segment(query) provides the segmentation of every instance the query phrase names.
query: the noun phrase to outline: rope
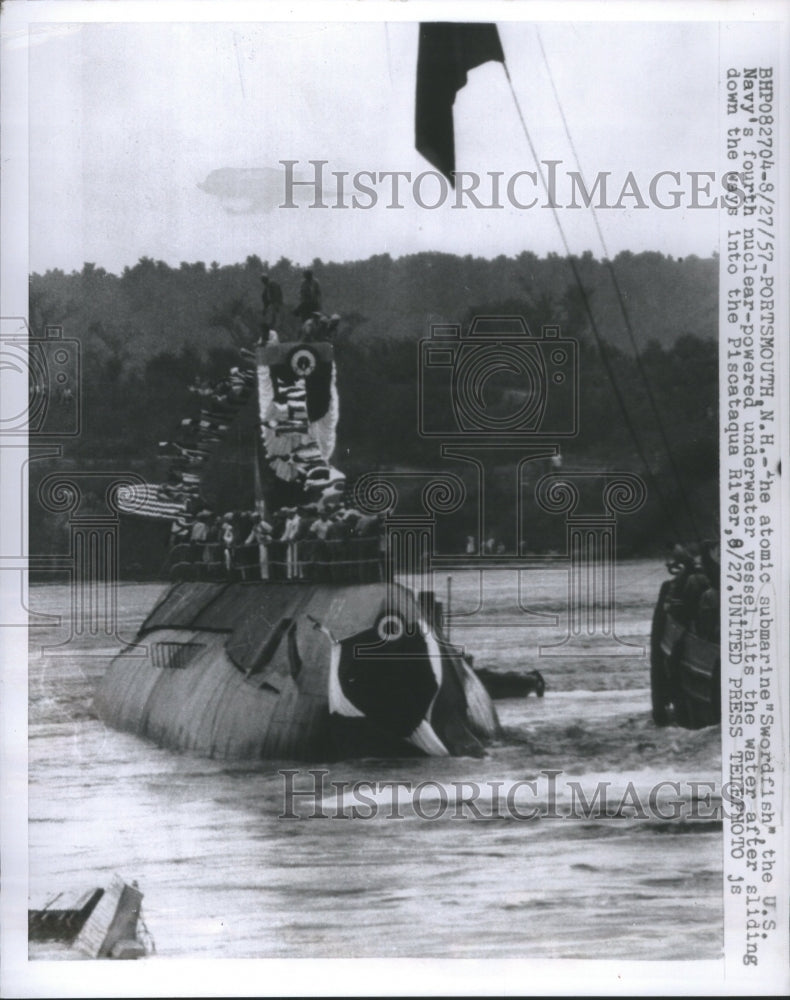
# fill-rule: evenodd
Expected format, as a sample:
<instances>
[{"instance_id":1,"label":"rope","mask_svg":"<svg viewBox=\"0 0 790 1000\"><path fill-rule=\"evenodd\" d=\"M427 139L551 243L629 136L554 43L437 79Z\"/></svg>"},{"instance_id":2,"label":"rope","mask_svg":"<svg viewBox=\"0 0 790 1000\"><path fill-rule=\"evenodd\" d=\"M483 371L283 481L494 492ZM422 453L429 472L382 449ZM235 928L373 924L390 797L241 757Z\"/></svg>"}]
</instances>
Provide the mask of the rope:
<instances>
[{"instance_id":1,"label":"rope","mask_svg":"<svg viewBox=\"0 0 790 1000\"><path fill-rule=\"evenodd\" d=\"M603 340L599 331L575 260L562 227L554 201L549 195L548 186L542 170L539 169L540 178L547 196L549 205L559 232L568 262L581 295L582 301L603 363L623 418L630 433L640 459L653 485L665 515L674 533L678 535L676 523L670 506L650 466L614 375ZM540 161L522 112L507 64L503 61L503 67L520 122L531 153L537 166Z\"/></svg>"},{"instance_id":2,"label":"rope","mask_svg":"<svg viewBox=\"0 0 790 1000\"><path fill-rule=\"evenodd\" d=\"M594 223L604 254L604 264L610 276L640 376L643 382L650 405L669 464L697 541L702 541L690 503L672 452L650 382L645 371L623 295L595 209L589 205ZM541 53L568 142L572 151L577 168L581 174L581 164L556 87L553 75L546 54L539 28L535 29Z\"/></svg>"}]
</instances>

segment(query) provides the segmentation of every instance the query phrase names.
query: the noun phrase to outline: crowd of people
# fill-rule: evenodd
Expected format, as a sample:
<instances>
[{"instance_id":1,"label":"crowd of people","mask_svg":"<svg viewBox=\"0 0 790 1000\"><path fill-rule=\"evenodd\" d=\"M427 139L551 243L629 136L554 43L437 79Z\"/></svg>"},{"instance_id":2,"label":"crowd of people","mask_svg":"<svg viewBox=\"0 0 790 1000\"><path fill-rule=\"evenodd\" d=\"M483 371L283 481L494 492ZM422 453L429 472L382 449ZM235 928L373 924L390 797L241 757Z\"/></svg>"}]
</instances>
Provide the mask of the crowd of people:
<instances>
[{"instance_id":1,"label":"crowd of people","mask_svg":"<svg viewBox=\"0 0 790 1000\"><path fill-rule=\"evenodd\" d=\"M167 482L158 488L158 498L178 503L182 511L172 521L170 566L175 575L282 580L309 580L381 579L384 537L381 518L357 510L346 487L345 476L327 462L309 424L305 379L297 378L290 384L273 384L273 396L262 416L261 430L267 467L300 498L300 505L282 507L264 516L257 512L237 510L221 514L209 509L201 492L201 470L214 449L222 441L238 411L258 385L255 353L242 347L240 364L218 383L200 377L189 387L200 403L200 415L182 420L177 440L160 443L160 454L169 459L170 469ZM295 313L302 321L301 342L331 340L341 318L321 314L322 290L310 271L305 270ZM282 322L284 306L281 287L266 274L262 275L262 327L268 345L280 343L275 327Z\"/></svg>"},{"instance_id":2,"label":"crowd of people","mask_svg":"<svg viewBox=\"0 0 790 1000\"><path fill-rule=\"evenodd\" d=\"M217 515L207 509L199 511L186 538L180 539L171 556L171 571L176 575L213 578L217 577L250 580L309 580L319 582L355 581L362 582L382 579L384 534L381 515L362 513L345 500L280 508L267 520L255 511L235 511Z\"/></svg>"},{"instance_id":3,"label":"crowd of people","mask_svg":"<svg viewBox=\"0 0 790 1000\"><path fill-rule=\"evenodd\" d=\"M720 636L719 610L720 606L720 563L715 554L716 543L706 540L696 545L673 545L666 564L673 577L668 593L671 603L673 616L684 626L711 642L719 642Z\"/></svg>"},{"instance_id":4,"label":"crowd of people","mask_svg":"<svg viewBox=\"0 0 790 1000\"><path fill-rule=\"evenodd\" d=\"M201 472L215 445L222 441L239 410L249 398L256 384L256 375L251 354L238 366L234 366L226 377L213 384L206 378L197 378L189 388L198 398L200 405L199 415L182 419L176 440L159 443L159 455L169 459L169 469L165 483L157 487L157 497L162 500L176 503L182 511L174 520L171 533L173 542L187 540L201 503L200 490Z\"/></svg>"}]
</instances>

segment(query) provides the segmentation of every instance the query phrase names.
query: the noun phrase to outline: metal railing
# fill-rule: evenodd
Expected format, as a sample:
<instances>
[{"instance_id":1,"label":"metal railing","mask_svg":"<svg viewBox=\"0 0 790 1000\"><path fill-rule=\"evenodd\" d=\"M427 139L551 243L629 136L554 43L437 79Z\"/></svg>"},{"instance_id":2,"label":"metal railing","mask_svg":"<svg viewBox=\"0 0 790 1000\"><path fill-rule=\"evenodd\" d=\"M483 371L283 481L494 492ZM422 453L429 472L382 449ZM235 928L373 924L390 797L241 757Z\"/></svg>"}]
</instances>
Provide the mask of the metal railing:
<instances>
[{"instance_id":1,"label":"metal railing","mask_svg":"<svg viewBox=\"0 0 790 1000\"><path fill-rule=\"evenodd\" d=\"M267 544L244 544L228 546L215 542L193 542L179 544L170 549L165 570L172 580L267 580L285 582L380 582L385 580L385 560L380 537L371 537L326 540L308 539L293 541L272 541Z\"/></svg>"}]
</instances>

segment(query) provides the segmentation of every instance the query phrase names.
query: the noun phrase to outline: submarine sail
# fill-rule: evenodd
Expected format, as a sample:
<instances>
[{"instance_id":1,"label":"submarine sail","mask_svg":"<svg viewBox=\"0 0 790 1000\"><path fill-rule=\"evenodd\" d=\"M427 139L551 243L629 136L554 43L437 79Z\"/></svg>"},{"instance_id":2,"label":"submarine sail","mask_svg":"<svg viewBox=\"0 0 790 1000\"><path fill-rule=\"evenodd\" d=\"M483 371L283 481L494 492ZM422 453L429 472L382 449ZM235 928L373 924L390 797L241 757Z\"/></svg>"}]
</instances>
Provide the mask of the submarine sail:
<instances>
[{"instance_id":1,"label":"submarine sail","mask_svg":"<svg viewBox=\"0 0 790 1000\"><path fill-rule=\"evenodd\" d=\"M415 594L392 578L385 555L386 533L380 517L355 510L343 473L331 466L339 410L332 344L308 341L280 343L271 335L267 344L245 353L244 364L233 372L244 399L257 394L259 500L245 539L233 535L235 513L217 515L203 507L199 472L181 473L188 488L180 519L189 536L173 545L170 563L174 583L144 621L133 644L113 659L98 686L95 707L102 721L170 748L224 758L325 760L363 756L424 755L479 755L498 732L498 720L489 696L460 649L449 643L442 629L441 608L430 593ZM213 450L220 449L234 401L231 393L207 403L216 409L204 417ZM141 497L127 498L129 514L163 516L155 506L157 488L148 486ZM220 533L215 537L202 527L213 522Z\"/></svg>"}]
</instances>

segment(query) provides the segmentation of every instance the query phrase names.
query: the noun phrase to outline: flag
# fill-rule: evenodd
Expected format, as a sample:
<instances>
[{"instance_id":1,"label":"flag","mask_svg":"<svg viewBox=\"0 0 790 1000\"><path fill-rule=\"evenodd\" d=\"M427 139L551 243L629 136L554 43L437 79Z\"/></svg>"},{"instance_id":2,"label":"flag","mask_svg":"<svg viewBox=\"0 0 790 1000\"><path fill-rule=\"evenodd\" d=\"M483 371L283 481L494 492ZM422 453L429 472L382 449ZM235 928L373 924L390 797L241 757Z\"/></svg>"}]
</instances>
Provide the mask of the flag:
<instances>
[{"instance_id":1,"label":"flag","mask_svg":"<svg viewBox=\"0 0 790 1000\"><path fill-rule=\"evenodd\" d=\"M416 96L416 149L454 184L455 161L453 107L457 92L466 85L468 71L488 61L496 60L504 63L504 56L496 25L483 23L454 23L433 22L420 24Z\"/></svg>"}]
</instances>

